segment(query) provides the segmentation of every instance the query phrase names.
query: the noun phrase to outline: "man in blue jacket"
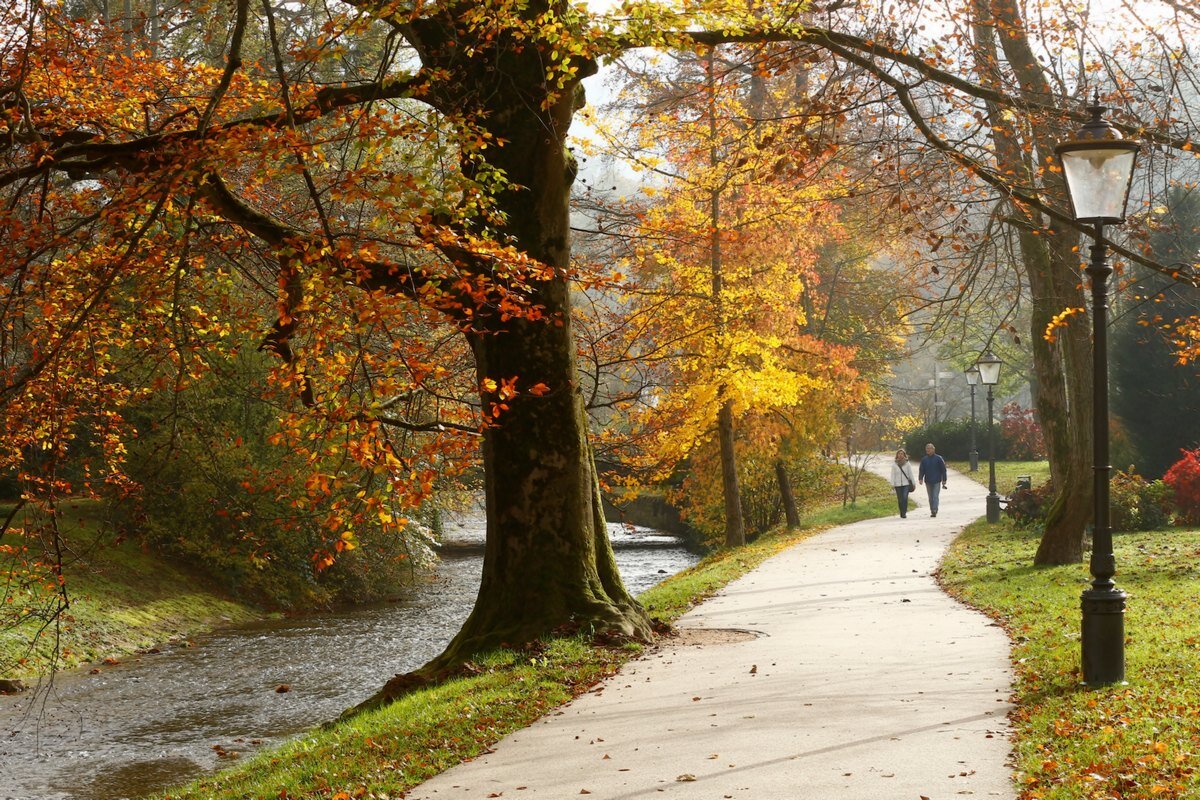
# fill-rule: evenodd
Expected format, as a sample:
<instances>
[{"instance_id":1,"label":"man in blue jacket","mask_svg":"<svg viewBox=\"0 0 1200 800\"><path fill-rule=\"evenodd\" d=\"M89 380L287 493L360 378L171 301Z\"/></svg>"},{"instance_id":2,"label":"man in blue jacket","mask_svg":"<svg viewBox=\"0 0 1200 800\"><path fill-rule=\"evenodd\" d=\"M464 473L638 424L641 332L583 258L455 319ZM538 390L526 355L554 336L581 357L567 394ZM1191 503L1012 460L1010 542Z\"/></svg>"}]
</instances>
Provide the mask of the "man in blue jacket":
<instances>
[{"instance_id":1,"label":"man in blue jacket","mask_svg":"<svg viewBox=\"0 0 1200 800\"><path fill-rule=\"evenodd\" d=\"M941 456L936 454L934 445L930 443L925 446L926 455L922 458L919 467L918 483L924 483L928 495L931 517L936 517L938 512L940 490L947 486L947 468L944 460Z\"/></svg>"}]
</instances>

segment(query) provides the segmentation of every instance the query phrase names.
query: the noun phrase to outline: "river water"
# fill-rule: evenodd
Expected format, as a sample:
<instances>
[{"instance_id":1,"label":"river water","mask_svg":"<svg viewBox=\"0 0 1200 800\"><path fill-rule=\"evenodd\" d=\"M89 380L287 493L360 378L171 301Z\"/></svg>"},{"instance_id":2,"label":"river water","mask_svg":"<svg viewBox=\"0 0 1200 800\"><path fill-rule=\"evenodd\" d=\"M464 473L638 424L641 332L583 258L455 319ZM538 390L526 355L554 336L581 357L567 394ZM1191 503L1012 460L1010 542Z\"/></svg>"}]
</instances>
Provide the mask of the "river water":
<instances>
[{"instance_id":1,"label":"river water","mask_svg":"<svg viewBox=\"0 0 1200 800\"><path fill-rule=\"evenodd\" d=\"M229 753L248 754L331 719L366 698L394 674L414 670L441 651L470 612L478 587L482 564L482 519L466 516L450 523L445 551L435 573L399 601L344 611L262 622L223 630L181 646L133 658L90 675L84 671L59 674L51 685L0 699L0 798L7 800L117 800L136 798L231 763ZM652 529L610 523L616 559L627 587L634 595L698 561L679 540Z\"/></svg>"}]
</instances>

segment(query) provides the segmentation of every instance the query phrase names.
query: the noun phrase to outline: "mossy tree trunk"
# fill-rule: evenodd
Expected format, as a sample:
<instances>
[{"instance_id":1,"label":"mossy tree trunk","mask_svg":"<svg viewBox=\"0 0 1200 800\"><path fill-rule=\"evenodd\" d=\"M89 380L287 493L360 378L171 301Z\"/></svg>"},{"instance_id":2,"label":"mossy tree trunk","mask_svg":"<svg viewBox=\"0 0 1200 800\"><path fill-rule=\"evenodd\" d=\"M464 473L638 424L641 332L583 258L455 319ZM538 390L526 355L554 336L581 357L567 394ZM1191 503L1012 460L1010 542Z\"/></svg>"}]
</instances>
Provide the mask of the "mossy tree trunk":
<instances>
[{"instance_id":1,"label":"mossy tree trunk","mask_svg":"<svg viewBox=\"0 0 1200 800\"><path fill-rule=\"evenodd\" d=\"M1092 412L1090 335L1085 325L1073 324L1059 331L1054 343L1044 339L1048 324L1062 309L1086 306L1073 252L1080 238L1077 232L1046 223L1039 213L1013 203L1010 217L1015 221L1022 267L1029 283L1032 305L1030 334L1034 372L1034 404L1044 433L1056 494L1047 515L1045 530L1034 560L1038 564L1074 564L1082 559L1083 530L1092 515L1091 426ZM1031 47L1019 9L1011 0L975 0L973 7L977 67L984 82L998 88L1006 83L999 65L1001 55L1017 78L1017 89L1022 96L1037 99L1054 96L1051 84ZM997 168L1035 194L1046 192L1066 197L1062 179L1043 167L1061 133L1042 123L1020 132L995 104L989 106Z\"/></svg>"},{"instance_id":2,"label":"mossy tree trunk","mask_svg":"<svg viewBox=\"0 0 1200 800\"><path fill-rule=\"evenodd\" d=\"M570 258L569 195L576 169L564 143L575 109L578 80L595 70L587 61L564 89L551 94L546 84L547 45L498 39L488 47L468 48L473 42L452 16L414 22L414 38L425 66L453 77L427 99L444 114L470 114L498 143L485 151L489 167L502 169L510 185L495 198L503 223L493 229L497 238L556 270L552 278L534 284L531 301L544 309L546 320L503 319L498 310L479 309L475 331L467 333L481 384L516 379L517 395L509 399L485 390L481 398L485 412L496 402L509 406L483 434L487 531L482 581L473 612L444 652L418 672L427 678L447 671L480 651L505 644L518 645L564 627L611 631L647 641L653 635L647 614L624 587L615 564L602 509L577 370L569 285L565 273ZM377 704L403 692L412 679L400 675L367 704ZM519 12L527 20L553 7L566 17L566 4L534 2ZM543 395L528 391L539 383L548 389ZM468 174L477 166L464 162Z\"/></svg>"}]
</instances>

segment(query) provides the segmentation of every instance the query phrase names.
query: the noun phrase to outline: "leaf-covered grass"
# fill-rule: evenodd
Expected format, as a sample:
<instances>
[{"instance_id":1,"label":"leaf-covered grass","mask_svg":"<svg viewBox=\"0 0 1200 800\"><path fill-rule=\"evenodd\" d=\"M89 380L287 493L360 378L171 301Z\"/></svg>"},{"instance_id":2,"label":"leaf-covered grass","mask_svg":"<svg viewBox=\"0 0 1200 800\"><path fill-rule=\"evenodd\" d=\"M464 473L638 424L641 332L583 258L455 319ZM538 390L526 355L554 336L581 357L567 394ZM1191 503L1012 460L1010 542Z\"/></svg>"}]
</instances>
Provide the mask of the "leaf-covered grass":
<instances>
[{"instance_id":1,"label":"leaf-covered grass","mask_svg":"<svg viewBox=\"0 0 1200 800\"><path fill-rule=\"evenodd\" d=\"M639 646L611 647L594 645L577 638L554 639L534 651L499 650L474 662L477 674L417 691L392 704L311 733L271 751L261 753L241 764L160 796L172 800L246 800L256 798L347 800L360 797L391 798L462 761L476 756L507 733L526 726L609 675L642 650ZM644 592L639 598L654 618L669 624L725 585L786 548L832 525L818 512L805 518L801 529L774 531L741 548L715 552L693 567ZM879 499L892 497L884 481L867 475L857 507L841 514L858 518L890 512L892 506Z\"/></svg>"},{"instance_id":2,"label":"leaf-covered grass","mask_svg":"<svg viewBox=\"0 0 1200 800\"><path fill-rule=\"evenodd\" d=\"M218 596L196 576L142 550L132 541L115 543L104 533L98 508L88 502L65 506L59 525L66 546L64 570L70 605L57 622L34 617L12 628L0 628L0 677L27 677L45 673L51 667L62 669L127 654L175 639L184 638L226 624L247 621L261 616L261 612ZM32 603L44 608L51 597L42 589L36 589L15 601ZM0 552L0 576L8 576L14 557ZM10 534L5 543L17 540Z\"/></svg>"},{"instance_id":3,"label":"leaf-covered grass","mask_svg":"<svg viewBox=\"0 0 1200 800\"><path fill-rule=\"evenodd\" d=\"M1031 566L1039 534L1015 528L1006 519L997 525L975 522L956 540L943 564L940 577L949 591L1003 623L1012 638L1016 685L1015 740L1016 766L1023 800L1126 800L1200 797L1200 674L1195 667L1200 655L1200 530L1174 530L1116 535L1117 584L1131 594L1126 621L1128 685L1091 690L1080 685L1080 593L1089 581L1086 564L1055 567Z\"/></svg>"}]
</instances>

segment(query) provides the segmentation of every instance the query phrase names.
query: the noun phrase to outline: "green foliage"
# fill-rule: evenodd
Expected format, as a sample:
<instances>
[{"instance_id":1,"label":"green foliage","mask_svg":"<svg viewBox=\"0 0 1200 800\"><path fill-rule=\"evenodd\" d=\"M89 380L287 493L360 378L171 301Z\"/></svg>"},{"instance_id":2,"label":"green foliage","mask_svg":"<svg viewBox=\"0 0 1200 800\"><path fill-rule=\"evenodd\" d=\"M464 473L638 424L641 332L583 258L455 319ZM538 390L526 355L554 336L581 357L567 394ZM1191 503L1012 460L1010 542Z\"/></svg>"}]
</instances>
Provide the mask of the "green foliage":
<instances>
[{"instance_id":1,"label":"green foliage","mask_svg":"<svg viewBox=\"0 0 1200 800\"><path fill-rule=\"evenodd\" d=\"M63 568L71 593L70 610L56 620L30 614L21 623L0 629L0 677L34 676L128 653L176 639L182 640L222 624L248 621L261 615L255 610L215 594L212 587L191 572L146 551L134 540L115 542L101 506L93 502L76 502L60 509L59 530L66 549L72 554ZM0 574L9 575L9 563L16 555L0 552Z\"/></svg>"},{"instance_id":2,"label":"green foliage","mask_svg":"<svg viewBox=\"0 0 1200 800\"><path fill-rule=\"evenodd\" d=\"M724 543L725 518L717 442L713 440L696 449L688 463L688 470L680 488L669 492L668 500L679 505L684 522L698 531L705 546L715 548ZM761 535L780 523L783 517L783 508L774 461L760 457L739 448L738 469L739 486L746 531L749 538ZM840 494L842 483L840 466L809 453L799 456L786 456L785 464L797 506L801 510L829 500L834 487Z\"/></svg>"},{"instance_id":3,"label":"green foliage","mask_svg":"<svg viewBox=\"0 0 1200 800\"><path fill-rule=\"evenodd\" d=\"M1117 582L1131 593L1126 650L1128 685L1091 690L1079 685L1079 593L1088 583L1087 566L1036 567L1031 565L1039 535L1004 522L996 526L980 522L969 526L952 546L940 569L941 582L952 593L996 619L1013 638L1012 662L1015 675L1014 762L1023 797L1045 800L1192 798L1200 796L1200 733L1193 722L1200 711L1200 674L1195 670L1196 648L1200 638L1200 572L1194 555L1200 547L1200 532L1193 530L1134 532L1116 538Z\"/></svg>"},{"instance_id":4,"label":"green foliage","mask_svg":"<svg viewBox=\"0 0 1200 800\"><path fill-rule=\"evenodd\" d=\"M306 505L305 482L317 466L268 441L277 426L275 409L261 398L269 395L264 385L269 364L266 356L246 348L176 395L158 393L133 410L140 436L130 447L128 474L142 486L139 495L116 502L112 513L123 533L208 572L225 590L268 606L309 608L337 601L365 601L387 596L397 584L411 576L412 554L404 537L386 536L371 528L358 530L356 549L343 551L329 569L317 570L313 556L327 546L330 534L321 527L322 516ZM363 476L354 489L369 489L373 476Z\"/></svg>"},{"instance_id":5,"label":"green foliage","mask_svg":"<svg viewBox=\"0 0 1200 800\"><path fill-rule=\"evenodd\" d=\"M739 466L739 472L742 506L748 533L759 536L780 523L784 514L779 484L774 463L767 463L761 460L744 460ZM838 468L823 459L813 458L789 459L785 466L798 509L803 510L828 499L823 489L837 482Z\"/></svg>"},{"instance_id":6,"label":"green foliage","mask_svg":"<svg viewBox=\"0 0 1200 800\"><path fill-rule=\"evenodd\" d=\"M967 460L971 449L971 424L969 419L955 419L926 424L906 434L903 446L914 462L918 462L924 456L926 443L934 443L938 453L946 459ZM987 427L985 421L977 421L975 427L975 443L981 459L987 459L988 452ZM1004 458L1005 450L1000 431L997 427L994 431L997 448L997 458Z\"/></svg>"},{"instance_id":7,"label":"green foliage","mask_svg":"<svg viewBox=\"0 0 1200 800\"><path fill-rule=\"evenodd\" d=\"M995 458L999 460L1034 460L1046 457L1040 428L1031 410L1023 409L1013 402L1005 406L997 423L992 426L996 449ZM927 424L906 433L903 446L913 460L918 461L923 456L925 444L932 442L946 460L968 461L971 447L971 422L967 417ZM975 444L982 462L988 458L988 429L986 418L982 417L975 423Z\"/></svg>"},{"instance_id":8,"label":"green foliage","mask_svg":"<svg viewBox=\"0 0 1200 800\"><path fill-rule=\"evenodd\" d=\"M1174 490L1162 480L1147 481L1132 470L1128 472L1117 470L1110 479L1110 520L1113 531L1141 531L1161 529L1170 525L1173 506Z\"/></svg>"}]
</instances>

